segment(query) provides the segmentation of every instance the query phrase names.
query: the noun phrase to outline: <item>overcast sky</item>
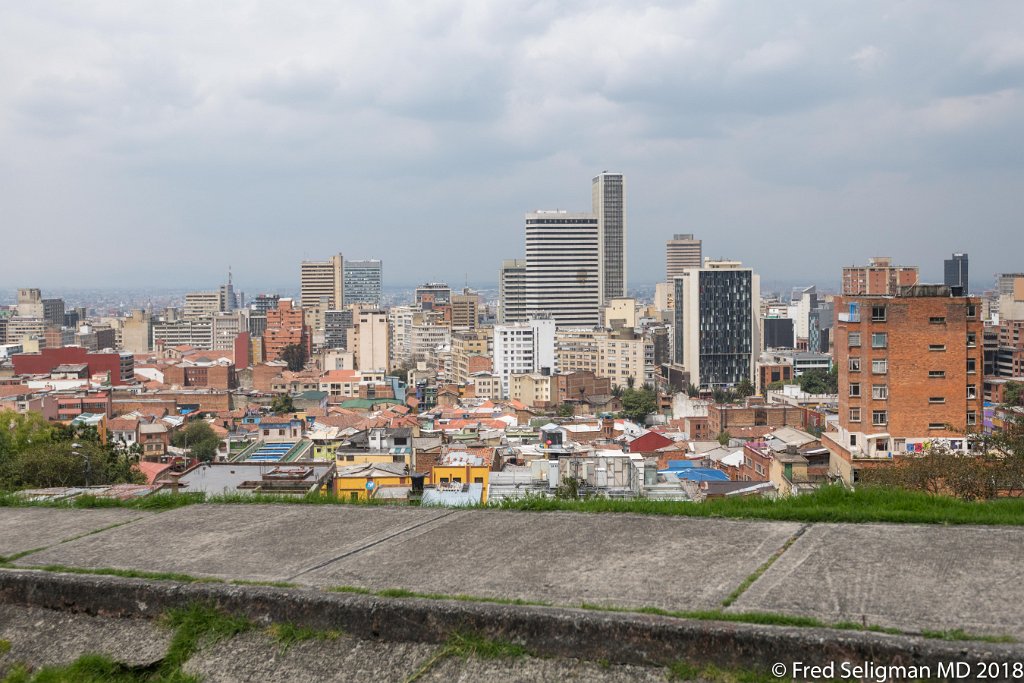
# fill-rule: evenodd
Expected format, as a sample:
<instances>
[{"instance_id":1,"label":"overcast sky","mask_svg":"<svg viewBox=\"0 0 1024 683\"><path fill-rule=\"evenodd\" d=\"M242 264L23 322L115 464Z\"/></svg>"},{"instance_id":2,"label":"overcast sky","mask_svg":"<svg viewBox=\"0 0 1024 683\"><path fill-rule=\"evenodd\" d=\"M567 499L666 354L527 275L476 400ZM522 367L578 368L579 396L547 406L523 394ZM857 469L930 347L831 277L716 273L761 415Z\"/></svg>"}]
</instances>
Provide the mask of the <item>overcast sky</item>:
<instances>
[{"instance_id":1,"label":"overcast sky","mask_svg":"<svg viewBox=\"0 0 1024 683\"><path fill-rule=\"evenodd\" d=\"M406 2L124 1L32 2L0 3L0 286L212 285L233 265L237 285L248 291L298 284L298 260L343 252L347 258L383 258L388 285L430 280L495 282L501 258L523 257L523 212L539 208L590 209L590 178L605 168L627 174L629 283L652 283L664 275L664 241L678 231L704 238L705 255L740 258L768 279L838 281L840 267L878 254L921 266L924 279L941 279L941 261L953 251L969 251L972 286L986 287L995 272L1024 269L1024 1L942 0L603 2L410 0Z\"/></svg>"}]
</instances>

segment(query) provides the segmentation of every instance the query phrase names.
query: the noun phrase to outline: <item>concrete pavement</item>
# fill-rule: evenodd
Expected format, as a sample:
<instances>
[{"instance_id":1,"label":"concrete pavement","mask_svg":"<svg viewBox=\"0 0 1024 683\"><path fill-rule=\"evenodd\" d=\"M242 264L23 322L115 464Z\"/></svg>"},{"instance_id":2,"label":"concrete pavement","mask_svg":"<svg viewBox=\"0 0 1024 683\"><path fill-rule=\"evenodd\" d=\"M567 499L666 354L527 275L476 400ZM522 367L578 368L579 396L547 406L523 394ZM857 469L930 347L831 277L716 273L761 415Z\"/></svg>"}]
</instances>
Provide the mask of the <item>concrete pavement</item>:
<instances>
[{"instance_id":1,"label":"concrete pavement","mask_svg":"<svg viewBox=\"0 0 1024 683\"><path fill-rule=\"evenodd\" d=\"M87 568L122 568L232 579L291 582L316 587L344 585L373 589L399 588L420 592L540 601L560 606L579 606L582 602L625 608L655 607L681 611L719 608L726 597L792 539L790 547L727 611L762 611L818 617L827 622L849 621L893 627L908 632L961 629L975 634L1024 636L1024 528L821 524L660 517L618 514L549 513L344 506L263 505L198 505L147 515L128 510L0 509L3 549L31 549L49 540L56 544L15 560L15 566L29 568L55 564ZM70 541L65 539L94 529L99 531ZM116 519L127 523L105 530Z\"/></svg>"}]
</instances>

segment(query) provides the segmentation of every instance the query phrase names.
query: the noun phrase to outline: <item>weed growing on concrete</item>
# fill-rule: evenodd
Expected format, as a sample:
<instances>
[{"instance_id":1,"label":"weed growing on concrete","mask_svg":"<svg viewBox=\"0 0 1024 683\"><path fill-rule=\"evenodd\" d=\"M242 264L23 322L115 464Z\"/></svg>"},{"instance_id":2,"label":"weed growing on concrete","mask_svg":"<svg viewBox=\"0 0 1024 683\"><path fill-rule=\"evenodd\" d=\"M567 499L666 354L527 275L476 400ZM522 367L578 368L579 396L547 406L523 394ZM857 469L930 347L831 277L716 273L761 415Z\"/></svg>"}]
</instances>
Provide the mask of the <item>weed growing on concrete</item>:
<instances>
[{"instance_id":1,"label":"weed growing on concrete","mask_svg":"<svg viewBox=\"0 0 1024 683\"><path fill-rule=\"evenodd\" d=\"M341 630L321 630L298 626L291 623L280 623L271 625L268 629L268 633L278 644L282 653L286 652L294 643L313 640L323 641L330 640L336 640L342 636Z\"/></svg>"},{"instance_id":2,"label":"weed growing on concrete","mask_svg":"<svg viewBox=\"0 0 1024 683\"><path fill-rule=\"evenodd\" d=\"M4 639L0 639L0 655L5 654L10 651L11 647L11 641Z\"/></svg>"},{"instance_id":3,"label":"weed growing on concrete","mask_svg":"<svg viewBox=\"0 0 1024 683\"><path fill-rule=\"evenodd\" d=\"M31 569L51 572L93 575L116 576L127 578L137 578L155 580L173 581L185 583L225 583L223 579L207 577L197 577L182 573L164 572L151 572L138 570L109 568L86 568L61 565L47 565L38 567L31 567Z\"/></svg>"},{"instance_id":4,"label":"weed growing on concrete","mask_svg":"<svg viewBox=\"0 0 1024 683\"><path fill-rule=\"evenodd\" d=\"M326 589L330 592L347 593L369 595L374 593L369 589L351 586L336 586Z\"/></svg>"},{"instance_id":5,"label":"weed growing on concrete","mask_svg":"<svg viewBox=\"0 0 1024 683\"><path fill-rule=\"evenodd\" d=\"M973 634L960 629L954 629L941 631L937 630L925 630L920 633L925 638L952 641L976 641L994 643L1014 643L1018 642L1016 638L1006 635L985 635Z\"/></svg>"},{"instance_id":6,"label":"weed growing on concrete","mask_svg":"<svg viewBox=\"0 0 1024 683\"><path fill-rule=\"evenodd\" d=\"M244 617L230 615L211 605L193 604L187 607L169 610L163 617L163 624L175 630L170 646L161 666L161 670L168 673L179 670L199 646L213 644L249 630L253 628L253 623Z\"/></svg>"},{"instance_id":7,"label":"weed growing on concrete","mask_svg":"<svg viewBox=\"0 0 1024 683\"><path fill-rule=\"evenodd\" d=\"M43 667L34 673L23 665L17 666L3 679L3 683L199 683L197 678L185 674L179 670L165 672L155 671L150 667L133 667L122 664L102 655L86 654L67 665Z\"/></svg>"},{"instance_id":8,"label":"weed growing on concrete","mask_svg":"<svg viewBox=\"0 0 1024 683\"><path fill-rule=\"evenodd\" d=\"M266 581L254 580L236 579L228 582L233 585L246 586L253 586L285 588L297 588L302 587L298 584L281 581Z\"/></svg>"},{"instance_id":9,"label":"weed growing on concrete","mask_svg":"<svg viewBox=\"0 0 1024 683\"><path fill-rule=\"evenodd\" d=\"M528 652L523 646L510 642L491 639L476 633L455 632L448 638L445 649L449 655L464 658L474 657L482 659L494 659L526 656Z\"/></svg>"},{"instance_id":10,"label":"weed growing on concrete","mask_svg":"<svg viewBox=\"0 0 1024 683\"><path fill-rule=\"evenodd\" d=\"M786 541L783 546L774 553L736 588L732 593L723 600L722 607L728 607L732 604L758 579L762 576L779 557L795 543L797 539L805 533L809 526L805 525Z\"/></svg>"}]
</instances>

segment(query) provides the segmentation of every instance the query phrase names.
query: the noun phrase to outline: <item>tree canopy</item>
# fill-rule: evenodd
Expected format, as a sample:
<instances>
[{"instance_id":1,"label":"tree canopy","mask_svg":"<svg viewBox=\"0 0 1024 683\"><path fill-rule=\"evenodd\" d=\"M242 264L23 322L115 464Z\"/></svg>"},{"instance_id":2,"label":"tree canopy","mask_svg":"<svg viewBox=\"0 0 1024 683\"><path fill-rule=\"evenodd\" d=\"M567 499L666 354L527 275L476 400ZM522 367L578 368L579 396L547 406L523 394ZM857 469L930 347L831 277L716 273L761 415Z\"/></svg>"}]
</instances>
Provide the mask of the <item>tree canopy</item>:
<instances>
[{"instance_id":1,"label":"tree canopy","mask_svg":"<svg viewBox=\"0 0 1024 683\"><path fill-rule=\"evenodd\" d=\"M277 358L286 362L289 370L295 372L300 371L304 368L306 360L306 353L304 347L298 344L291 344L284 346Z\"/></svg>"},{"instance_id":2,"label":"tree canopy","mask_svg":"<svg viewBox=\"0 0 1024 683\"><path fill-rule=\"evenodd\" d=\"M276 414L294 413L295 409L294 403L290 394L285 393L275 395L271 403L271 411Z\"/></svg>"},{"instance_id":3,"label":"tree canopy","mask_svg":"<svg viewBox=\"0 0 1024 683\"><path fill-rule=\"evenodd\" d=\"M621 398L623 409L622 413L627 418L642 425L646 417L657 410L657 402L655 393L647 387L637 389L628 388L622 391Z\"/></svg>"},{"instance_id":4,"label":"tree canopy","mask_svg":"<svg viewBox=\"0 0 1024 683\"><path fill-rule=\"evenodd\" d=\"M174 446L188 449L191 456L201 461L206 462L212 461L216 455L220 439L209 424L201 420L190 422L187 426L174 433L171 441Z\"/></svg>"},{"instance_id":5,"label":"tree canopy","mask_svg":"<svg viewBox=\"0 0 1024 683\"><path fill-rule=\"evenodd\" d=\"M834 394L838 392L838 371L837 367L833 367L831 371L826 371L822 369L812 369L804 372L796 379L802 392L812 394Z\"/></svg>"}]
</instances>

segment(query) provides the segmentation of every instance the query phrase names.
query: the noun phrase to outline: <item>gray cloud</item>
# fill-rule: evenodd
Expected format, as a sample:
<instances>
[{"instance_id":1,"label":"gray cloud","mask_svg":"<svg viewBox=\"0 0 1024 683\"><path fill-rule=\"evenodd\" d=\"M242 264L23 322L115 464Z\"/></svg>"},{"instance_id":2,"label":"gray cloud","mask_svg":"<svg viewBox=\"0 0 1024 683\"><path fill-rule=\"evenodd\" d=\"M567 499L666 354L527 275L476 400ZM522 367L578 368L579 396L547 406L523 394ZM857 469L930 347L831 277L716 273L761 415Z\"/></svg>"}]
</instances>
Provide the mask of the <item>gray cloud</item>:
<instances>
[{"instance_id":1,"label":"gray cloud","mask_svg":"<svg viewBox=\"0 0 1024 683\"><path fill-rule=\"evenodd\" d=\"M926 277L938 277L943 254L967 249L975 274L1021 269L1013 251L1024 184L1024 5L1008 0L979 7L952 0L742 3L730 0L661 3L400 1L346 5L313 0L285 6L239 0L209 5L122 2L10 3L0 9L0 184L4 243L18 258L5 260L1 285L103 285L118 280L186 285L215 283L230 260L239 279L267 288L297 281L298 259L341 251L353 257L384 257L392 283L429 278L493 282L499 260L522 254L522 212L540 207L588 208L591 175L605 168L628 173L631 271L634 281L652 281L662 272L664 239L681 230L704 236L708 254L743 258L770 279L838 280L838 267L881 253L920 263ZM120 254L116 268L108 267L111 243ZM75 244L75 250L52 250L53 243Z\"/></svg>"}]
</instances>

